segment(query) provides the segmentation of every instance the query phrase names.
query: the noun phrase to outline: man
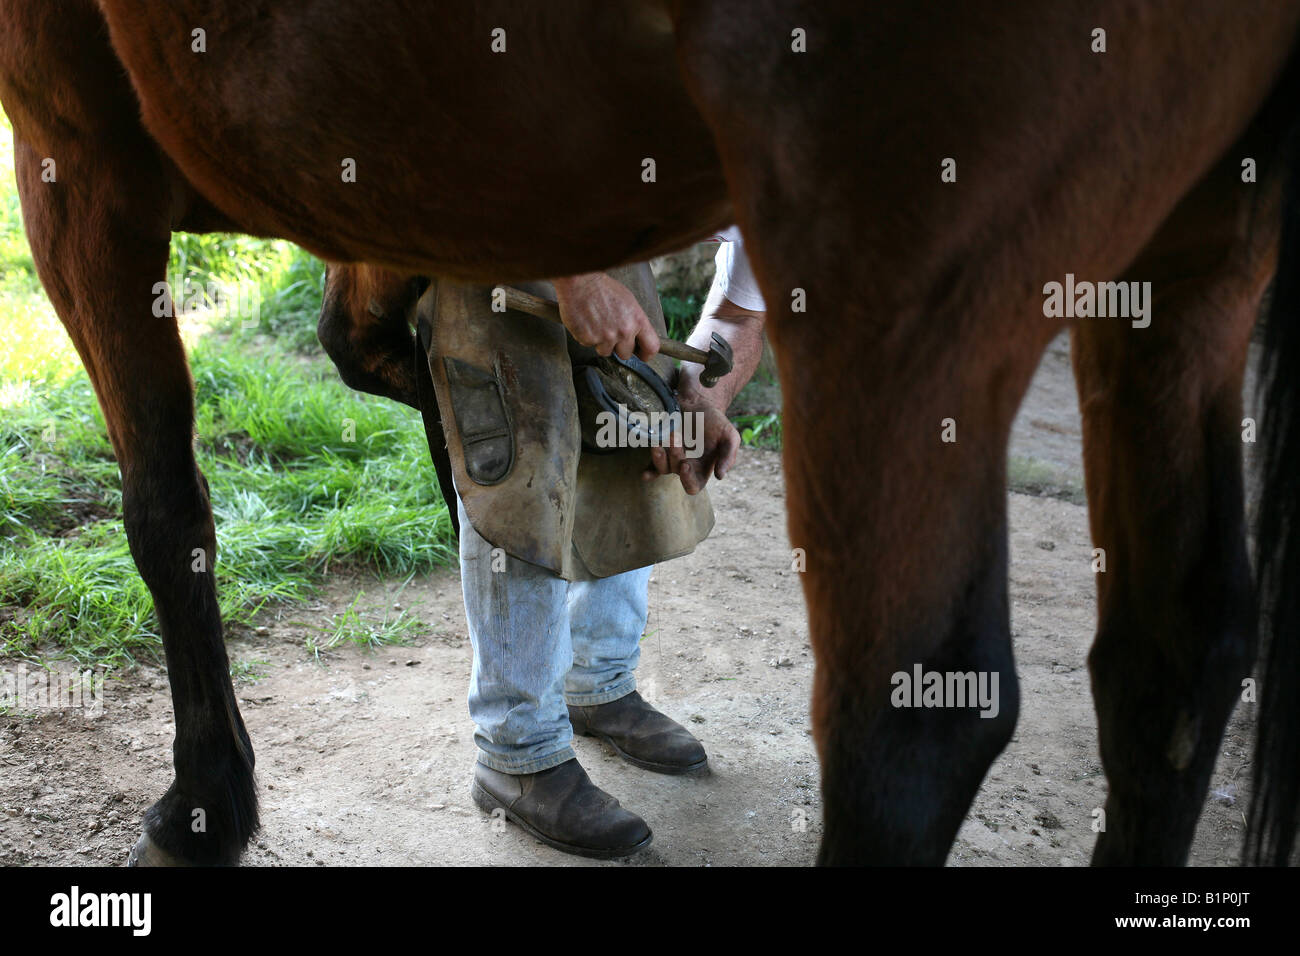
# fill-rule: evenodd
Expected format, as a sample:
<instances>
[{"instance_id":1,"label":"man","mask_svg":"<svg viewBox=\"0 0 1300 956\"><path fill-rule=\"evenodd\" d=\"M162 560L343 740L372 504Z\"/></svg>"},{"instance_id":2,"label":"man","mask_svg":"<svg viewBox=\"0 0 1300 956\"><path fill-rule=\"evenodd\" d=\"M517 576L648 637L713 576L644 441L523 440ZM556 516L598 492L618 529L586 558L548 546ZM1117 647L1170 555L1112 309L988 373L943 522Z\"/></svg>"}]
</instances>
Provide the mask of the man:
<instances>
[{"instance_id":1,"label":"man","mask_svg":"<svg viewBox=\"0 0 1300 956\"><path fill-rule=\"evenodd\" d=\"M463 590L474 656L469 703L479 753L471 794L484 812L500 811L539 840L566 852L605 858L626 855L648 846L653 835L644 821L590 781L570 745L574 732L603 739L630 763L653 772L677 774L703 770L708 764L704 748L682 725L656 710L637 693L634 674L647 613L648 566L603 578L569 581L516 557L499 555L494 569L492 546L475 529L459 500ZM724 413L761 359L764 303L739 242L724 241L719 248L715 281L690 342L706 350L715 331L732 345L734 370L710 389L700 386L700 365L683 363L676 386L682 411L703 417L703 454L690 458L680 441L650 449L645 481L680 481L687 494L698 495L712 476L722 479L735 462L741 438ZM596 273L553 282L564 321L573 337L605 354L651 356L659 339L646 314L626 287L605 273Z\"/></svg>"},{"instance_id":2,"label":"man","mask_svg":"<svg viewBox=\"0 0 1300 956\"><path fill-rule=\"evenodd\" d=\"M496 547L488 540L536 533L535 513L512 513L496 473L477 480L469 468L460 410L480 411L494 387L492 376L500 343L487 338L465 408L457 408L446 364L476 345L471 340L488 324L507 340L522 328L543 344L548 330L565 339L560 329L522 315L509 318L463 309L466 287L397 275L375 266L331 266L317 334L347 385L432 411L410 360L410 312L446 312L426 363L434 378L443 425L427 415L435 458L455 478L455 490L443 483L459 517L462 582L473 653L469 706L479 753L472 786L473 799L485 812L499 811L543 842L567 852L605 858L633 853L651 842L650 827L590 781L570 746L574 732L602 738L629 762L655 773L690 773L707 767L705 749L684 727L654 709L636 693L635 671L647 610L647 589L652 563L689 547L641 547L648 559L596 573L565 546L564 565L521 547ZM724 412L758 365L762 350L763 300L734 228L721 236L714 283L690 342L706 350L715 332L728 341L734 353L733 371L708 390L700 385L700 366L683 362L675 387L681 409L702 417L701 453L688 455L681 443L641 450L628 480L651 494L656 515L677 499L698 501L710 477L722 478L734 464L741 440ZM597 273L556 280L552 285L565 325L575 340L603 355L652 357L660 339L645 307L658 308L652 279L644 268L615 270L625 281ZM534 446L557 413L546 403L520 409ZM513 448L487 458L487 465L511 465L530 448ZM684 539L690 547L706 535L713 517L705 502L706 519ZM479 427L480 446L492 452L499 431ZM652 537L652 529L631 520L630 537ZM583 457L586 467L603 467L599 456ZM573 370L562 353L563 377L571 381Z\"/></svg>"}]
</instances>

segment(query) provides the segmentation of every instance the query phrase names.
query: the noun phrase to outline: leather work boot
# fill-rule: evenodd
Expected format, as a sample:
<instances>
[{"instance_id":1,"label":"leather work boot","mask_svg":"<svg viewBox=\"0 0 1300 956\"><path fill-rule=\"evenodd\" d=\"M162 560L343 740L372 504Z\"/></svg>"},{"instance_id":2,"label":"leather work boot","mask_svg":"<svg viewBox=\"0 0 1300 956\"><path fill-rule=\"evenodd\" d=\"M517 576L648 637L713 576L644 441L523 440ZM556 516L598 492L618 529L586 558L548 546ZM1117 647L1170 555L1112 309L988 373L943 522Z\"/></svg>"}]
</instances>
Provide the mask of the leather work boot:
<instances>
[{"instance_id":1,"label":"leather work boot","mask_svg":"<svg viewBox=\"0 0 1300 956\"><path fill-rule=\"evenodd\" d=\"M471 792L475 804L487 814L501 808L508 819L545 844L562 851L586 857L607 859L630 855L648 846L652 840L652 832L644 820L621 806L618 800L594 785L575 758L541 772L521 775L504 774L477 762Z\"/></svg>"},{"instance_id":2,"label":"leather work boot","mask_svg":"<svg viewBox=\"0 0 1300 956\"><path fill-rule=\"evenodd\" d=\"M680 724L653 708L634 690L618 700L595 706L568 706L568 713L575 734L597 737L607 742L627 761L644 769L667 774L682 774L701 770L707 766L707 755L702 744Z\"/></svg>"}]
</instances>

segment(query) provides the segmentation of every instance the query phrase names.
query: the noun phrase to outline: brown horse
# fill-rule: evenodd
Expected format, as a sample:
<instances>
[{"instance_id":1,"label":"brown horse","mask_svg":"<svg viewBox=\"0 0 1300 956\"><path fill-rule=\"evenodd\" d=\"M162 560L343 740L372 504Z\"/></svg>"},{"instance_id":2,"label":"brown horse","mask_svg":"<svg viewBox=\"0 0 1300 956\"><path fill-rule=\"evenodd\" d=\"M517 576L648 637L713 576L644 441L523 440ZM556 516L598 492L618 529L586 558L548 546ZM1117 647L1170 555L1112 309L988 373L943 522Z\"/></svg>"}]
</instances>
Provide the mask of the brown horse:
<instances>
[{"instance_id":1,"label":"brown horse","mask_svg":"<svg viewBox=\"0 0 1300 956\"><path fill-rule=\"evenodd\" d=\"M144 861L234 862L257 824L252 750L231 691L211 572L191 571L191 549L216 545L206 490L191 453L192 389L176 325L151 310L172 230L230 229L290 239L332 261L371 264L339 274L322 324L349 381L402 399L411 275L507 280L590 271L681 247L732 220L739 222L767 300L784 389L790 539L807 553L804 584L817 663L813 707L826 810L821 861L941 863L987 767L1013 732L1018 698L1008 625L1005 460L1009 427L1043 347L1068 321L1044 309L1044 284L1066 278L1152 282L1151 324L1089 317L1073 325L1094 540L1106 555L1092 668L1109 789L1097 863L1183 863L1226 719L1256 656L1255 595L1243 540L1239 394L1253 313L1280 255L1300 260L1300 211L1278 199L1300 173L1283 147L1299 113L1288 71L1300 10L1288 0L1092 0L1088 2L766 0L565 0L559 3L138 0L0 1L0 101L13 122L24 216L41 277L93 380L120 463L130 548L156 602L176 708L175 783L145 817ZM1300 462L1300 290L1284 271L1269 337L1274 369L1264 419L1267 485L1261 510L1261 602L1272 625L1249 846L1253 860L1285 862L1296 827L1300 600L1286 584L1300 569L1294 481ZM997 674L1002 694L995 719L965 707L893 707L891 676L917 665L928 672ZM191 832L191 811L207 809L207 833ZM1242 181L1245 158L1258 164L1258 182Z\"/></svg>"}]
</instances>

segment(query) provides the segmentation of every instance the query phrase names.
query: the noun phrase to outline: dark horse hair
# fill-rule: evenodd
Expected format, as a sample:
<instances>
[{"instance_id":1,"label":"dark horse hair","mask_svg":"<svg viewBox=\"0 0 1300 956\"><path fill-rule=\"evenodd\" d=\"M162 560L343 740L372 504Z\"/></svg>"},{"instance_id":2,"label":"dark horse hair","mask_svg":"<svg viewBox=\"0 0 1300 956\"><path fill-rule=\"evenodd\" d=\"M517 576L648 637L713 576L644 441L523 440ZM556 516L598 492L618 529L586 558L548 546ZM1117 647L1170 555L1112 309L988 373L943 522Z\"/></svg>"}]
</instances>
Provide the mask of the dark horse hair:
<instances>
[{"instance_id":1,"label":"dark horse hair","mask_svg":"<svg viewBox=\"0 0 1300 956\"><path fill-rule=\"evenodd\" d=\"M1296 483L1300 474L1300 110L1300 65L1294 59L1277 91L1285 97L1285 110L1290 126L1277 161L1284 165L1285 180L1277 271L1264 331L1264 348L1259 377L1261 452L1256 532L1256 554L1262 670L1253 791L1246 844L1246 861L1261 865L1286 866L1294 847L1300 791L1300 561L1300 515L1296 515L1300 496Z\"/></svg>"}]
</instances>

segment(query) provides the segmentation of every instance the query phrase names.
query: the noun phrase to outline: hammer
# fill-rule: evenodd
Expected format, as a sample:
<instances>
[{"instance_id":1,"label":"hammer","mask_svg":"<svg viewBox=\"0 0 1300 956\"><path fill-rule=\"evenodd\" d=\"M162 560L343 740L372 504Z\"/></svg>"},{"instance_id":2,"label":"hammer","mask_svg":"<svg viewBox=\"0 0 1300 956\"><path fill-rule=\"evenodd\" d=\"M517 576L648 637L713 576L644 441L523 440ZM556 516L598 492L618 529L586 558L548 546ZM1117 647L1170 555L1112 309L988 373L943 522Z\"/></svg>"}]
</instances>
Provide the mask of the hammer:
<instances>
[{"instance_id":1,"label":"hammer","mask_svg":"<svg viewBox=\"0 0 1300 956\"><path fill-rule=\"evenodd\" d=\"M715 332L708 352L674 340L660 337L660 352L672 358L703 365L700 379L701 386L711 388L733 369L733 352L729 343ZM507 308L563 324L557 303L508 286L501 286Z\"/></svg>"}]
</instances>

